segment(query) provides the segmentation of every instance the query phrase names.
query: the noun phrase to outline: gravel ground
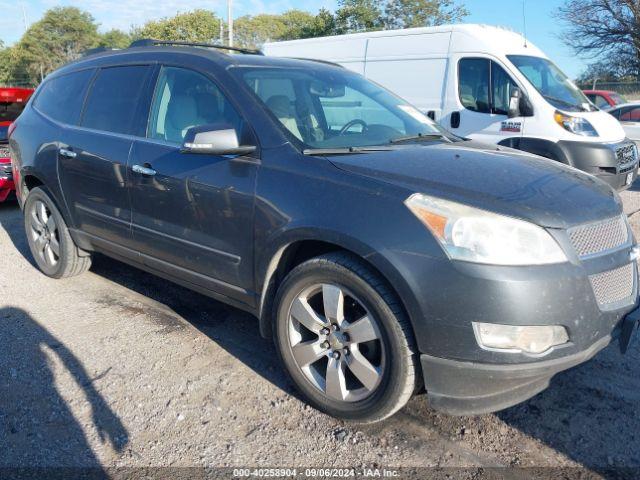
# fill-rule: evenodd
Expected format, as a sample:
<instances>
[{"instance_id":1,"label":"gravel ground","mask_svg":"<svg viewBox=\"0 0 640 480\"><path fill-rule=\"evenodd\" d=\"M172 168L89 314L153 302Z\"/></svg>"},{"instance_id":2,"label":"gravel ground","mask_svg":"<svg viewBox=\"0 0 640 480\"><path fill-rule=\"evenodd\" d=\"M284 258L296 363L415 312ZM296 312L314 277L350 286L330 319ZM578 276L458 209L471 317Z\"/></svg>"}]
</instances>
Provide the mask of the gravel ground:
<instances>
[{"instance_id":1,"label":"gravel ground","mask_svg":"<svg viewBox=\"0 0 640 480\"><path fill-rule=\"evenodd\" d=\"M302 403L277 363L274 347L259 336L256 320L247 314L99 255L89 273L69 280L52 280L36 271L26 245L20 212L15 204L0 204L0 443L0 467L21 467L288 466L488 467L493 466L582 467L597 475L606 475L607 467L640 467L640 340L624 357L613 344L591 362L557 376L549 389L523 404L495 414L472 417L449 417L430 410L426 396L416 397L396 416L372 427L341 423L318 412ZM632 191L623 195L629 215L640 210L640 193ZM636 236L640 235L640 213L631 216Z\"/></svg>"}]
</instances>

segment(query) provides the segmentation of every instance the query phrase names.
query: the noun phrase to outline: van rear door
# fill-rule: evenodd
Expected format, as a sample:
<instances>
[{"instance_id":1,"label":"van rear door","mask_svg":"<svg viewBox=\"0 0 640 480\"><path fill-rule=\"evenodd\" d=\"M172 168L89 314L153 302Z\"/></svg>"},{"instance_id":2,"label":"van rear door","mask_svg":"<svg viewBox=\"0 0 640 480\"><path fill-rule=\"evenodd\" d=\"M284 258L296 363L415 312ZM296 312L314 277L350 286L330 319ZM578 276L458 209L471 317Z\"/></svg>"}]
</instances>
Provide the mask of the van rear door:
<instances>
[{"instance_id":1,"label":"van rear door","mask_svg":"<svg viewBox=\"0 0 640 480\"><path fill-rule=\"evenodd\" d=\"M447 118L441 122L443 126L458 135L489 143L497 144L514 137L522 137L524 130L525 118L521 116L509 118L508 113L510 98L514 87L518 87L525 92L516 82L508 71L503 68L497 61L488 57L478 56L454 56L452 69L455 73L451 78L455 78L454 93L449 100L450 112Z\"/></svg>"}]
</instances>

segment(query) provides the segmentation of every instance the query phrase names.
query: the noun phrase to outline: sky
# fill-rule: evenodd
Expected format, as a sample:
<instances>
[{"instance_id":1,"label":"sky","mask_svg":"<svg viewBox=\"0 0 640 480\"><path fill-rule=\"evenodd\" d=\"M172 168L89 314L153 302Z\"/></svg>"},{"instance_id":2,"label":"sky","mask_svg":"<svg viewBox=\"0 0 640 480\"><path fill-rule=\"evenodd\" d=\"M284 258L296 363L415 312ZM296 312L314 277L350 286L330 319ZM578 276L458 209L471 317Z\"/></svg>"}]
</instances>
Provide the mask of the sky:
<instances>
[{"instance_id":1,"label":"sky","mask_svg":"<svg viewBox=\"0 0 640 480\"><path fill-rule=\"evenodd\" d=\"M26 16L27 25L38 20L47 9L57 6L77 6L91 13L99 24L102 32L116 27L127 31L132 25L141 25L149 20L156 19L199 8L211 9L221 17L226 18L226 0L22 0L0 0L0 9L3 13L0 22L0 38L7 46L18 40L24 31L24 23L23 9ZM522 33L524 29L522 1L525 1L526 37L540 48L566 73L573 78L581 73L587 62L575 57L569 49L557 38L563 26L552 14L563 4L563 0L462 0L471 14L465 19L465 23L480 23L505 26ZM305 0L303 4L298 0L233 0L235 18L244 14L277 13L293 8L298 8L313 12L323 7L333 11L336 7L337 0Z\"/></svg>"}]
</instances>

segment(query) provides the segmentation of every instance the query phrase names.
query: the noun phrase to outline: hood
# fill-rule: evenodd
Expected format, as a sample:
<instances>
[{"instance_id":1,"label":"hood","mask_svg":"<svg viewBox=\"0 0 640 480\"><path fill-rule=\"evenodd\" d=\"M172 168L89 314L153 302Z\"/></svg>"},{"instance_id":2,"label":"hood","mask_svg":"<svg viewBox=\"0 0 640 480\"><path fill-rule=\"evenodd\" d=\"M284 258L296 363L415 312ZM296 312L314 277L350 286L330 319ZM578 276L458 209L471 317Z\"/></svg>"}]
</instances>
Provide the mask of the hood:
<instances>
[{"instance_id":1,"label":"hood","mask_svg":"<svg viewBox=\"0 0 640 480\"><path fill-rule=\"evenodd\" d=\"M403 187L408 190L407 195L417 192L455 201L502 214L527 220L542 226L553 228L564 228L621 214L622 208L618 195L605 183L592 176L550 160L502 147L489 146L468 141L441 145L408 145L393 151L367 153L329 157L330 161L340 169Z\"/></svg>"}]
</instances>

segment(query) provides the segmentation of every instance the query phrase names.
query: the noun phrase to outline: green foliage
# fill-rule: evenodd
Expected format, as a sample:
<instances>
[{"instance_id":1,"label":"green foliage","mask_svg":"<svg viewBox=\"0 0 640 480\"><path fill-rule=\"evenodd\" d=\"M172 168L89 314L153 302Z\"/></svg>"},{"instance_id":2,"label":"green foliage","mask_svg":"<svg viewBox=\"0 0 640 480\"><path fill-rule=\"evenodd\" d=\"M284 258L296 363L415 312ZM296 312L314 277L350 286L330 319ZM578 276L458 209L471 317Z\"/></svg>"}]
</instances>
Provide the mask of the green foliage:
<instances>
[{"instance_id":1,"label":"green foliage","mask_svg":"<svg viewBox=\"0 0 640 480\"><path fill-rule=\"evenodd\" d=\"M108 31L101 35L99 41L98 46L102 47L115 48L120 49L127 48L130 44L132 40L131 35L127 33L117 29L113 29Z\"/></svg>"},{"instance_id":2,"label":"green foliage","mask_svg":"<svg viewBox=\"0 0 640 480\"><path fill-rule=\"evenodd\" d=\"M201 42L211 42L219 37L220 23L220 19L212 12L202 9L198 9L193 11L176 15L175 17L164 18L160 20L147 22L143 27L134 29L132 33L132 37L137 38L151 38L161 40L171 40Z\"/></svg>"},{"instance_id":3,"label":"green foliage","mask_svg":"<svg viewBox=\"0 0 640 480\"><path fill-rule=\"evenodd\" d=\"M390 0L385 9L384 24L387 29L397 29L440 25L458 22L468 15L468 11L462 6L456 5L453 0Z\"/></svg>"},{"instance_id":4,"label":"green foliage","mask_svg":"<svg viewBox=\"0 0 640 480\"><path fill-rule=\"evenodd\" d=\"M115 48L126 48L132 40L140 38L208 42L219 42L221 25L226 30L225 23L211 11L200 9L155 21L148 22L127 32L115 29L100 34L96 23L90 14L75 7L55 7L46 12L41 20L33 24L15 45L6 48L0 41L0 83L12 83L18 85L36 85L42 77L65 63L79 58L84 50L100 46ZM264 42L315 37L387 28L402 28L432 25L460 21L468 12L454 0L338 0L338 8L334 14L326 9L321 9L315 14L294 8L279 15L262 14L242 16L234 21L234 40L237 45L248 47L261 47Z\"/></svg>"},{"instance_id":5,"label":"green foliage","mask_svg":"<svg viewBox=\"0 0 640 480\"><path fill-rule=\"evenodd\" d=\"M65 63L79 58L83 51L97 46L99 38L97 27L92 16L88 13L74 7L56 7L47 11L41 20L31 25L17 44L11 49L10 68L13 76L26 75L30 82L37 83L42 75L46 75Z\"/></svg>"},{"instance_id":6,"label":"green foliage","mask_svg":"<svg viewBox=\"0 0 640 480\"><path fill-rule=\"evenodd\" d=\"M248 48L258 48L264 43L281 39L286 30L284 23L278 15L260 14L254 16L246 15L234 20L234 44Z\"/></svg>"},{"instance_id":7,"label":"green foliage","mask_svg":"<svg viewBox=\"0 0 640 480\"><path fill-rule=\"evenodd\" d=\"M383 5L382 0L339 0L338 5L339 7L336 12L336 33L341 34L355 32L376 30L380 29L384 26Z\"/></svg>"}]
</instances>

